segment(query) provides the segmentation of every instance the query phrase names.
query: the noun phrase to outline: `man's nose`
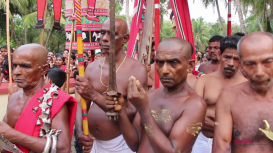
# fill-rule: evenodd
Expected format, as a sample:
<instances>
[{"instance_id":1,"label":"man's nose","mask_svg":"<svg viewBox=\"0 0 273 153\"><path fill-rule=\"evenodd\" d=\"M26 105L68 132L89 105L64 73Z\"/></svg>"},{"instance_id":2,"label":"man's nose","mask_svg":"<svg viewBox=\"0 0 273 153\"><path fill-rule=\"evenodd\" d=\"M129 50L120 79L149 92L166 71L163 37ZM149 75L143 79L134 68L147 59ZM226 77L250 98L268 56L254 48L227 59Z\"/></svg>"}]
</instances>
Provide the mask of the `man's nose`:
<instances>
[{"instance_id":1,"label":"man's nose","mask_svg":"<svg viewBox=\"0 0 273 153\"><path fill-rule=\"evenodd\" d=\"M257 66L255 75L258 77L263 77L265 74L262 64L258 64Z\"/></svg>"},{"instance_id":2,"label":"man's nose","mask_svg":"<svg viewBox=\"0 0 273 153\"><path fill-rule=\"evenodd\" d=\"M169 70L167 62L166 64L165 62L162 68L162 73L165 74L169 74Z\"/></svg>"},{"instance_id":3,"label":"man's nose","mask_svg":"<svg viewBox=\"0 0 273 153\"><path fill-rule=\"evenodd\" d=\"M17 66L13 68L13 75L17 75L21 74L21 68L18 66Z\"/></svg>"},{"instance_id":4,"label":"man's nose","mask_svg":"<svg viewBox=\"0 0 273 153\"><path fill-rule=\"evenodd\" d=\"M107 33L102 36L102 41L106 41L106 42L110 41L110 35Z\"/></svg>"},{"instance_id":5,"label":"man's nose","mask_svg":"<svg viewBox=\"0 0 273 153\"><path fill-rule=\"evenodd\" d=\"M228 66L230 67L234 67L234 59L232 57L229 61L228 59Z\"/></svg>"}]
</instances>

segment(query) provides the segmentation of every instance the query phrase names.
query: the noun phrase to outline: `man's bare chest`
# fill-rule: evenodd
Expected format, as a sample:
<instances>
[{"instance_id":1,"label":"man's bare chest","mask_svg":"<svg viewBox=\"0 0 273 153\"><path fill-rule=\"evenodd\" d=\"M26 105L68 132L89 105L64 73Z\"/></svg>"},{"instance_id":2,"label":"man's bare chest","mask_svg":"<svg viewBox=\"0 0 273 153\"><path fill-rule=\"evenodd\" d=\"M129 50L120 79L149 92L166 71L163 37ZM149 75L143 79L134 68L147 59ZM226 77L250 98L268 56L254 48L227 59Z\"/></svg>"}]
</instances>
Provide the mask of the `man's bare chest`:
<instances>
[{"instance_id":1,"label":"man's bare chest","mask_svg":"<svg viewBox=\"0 0 273 153\"><path fill-rule=\"evenodd\" d=\"M16 124L16 123L24 109L26 105L26 104L22 99L18 98L18 100L12 102L8 105L7 112L7 122L10 126L14 128Z\"/></svg>"},{"instance_id":2,"label":"man's bare chest","mask_svg":"<svg viewBox=\"0 0 273 153\"><path fill-rule=\"evenodd\" d=\"M242 105L238 105L236 109L232 109L233 125L233 139L234 143L241 143L244 141L246 141L253 144L254 143L259 143L263 142L264 143L271 142L261 130L268 128L271 132L271 128L273 131L273 107L272 103L267 103L267 104L263 102L264 103L251 103L242 107ZM269 124L270 129L266 125L265 121Z\"/></svg>"}]
</instances>

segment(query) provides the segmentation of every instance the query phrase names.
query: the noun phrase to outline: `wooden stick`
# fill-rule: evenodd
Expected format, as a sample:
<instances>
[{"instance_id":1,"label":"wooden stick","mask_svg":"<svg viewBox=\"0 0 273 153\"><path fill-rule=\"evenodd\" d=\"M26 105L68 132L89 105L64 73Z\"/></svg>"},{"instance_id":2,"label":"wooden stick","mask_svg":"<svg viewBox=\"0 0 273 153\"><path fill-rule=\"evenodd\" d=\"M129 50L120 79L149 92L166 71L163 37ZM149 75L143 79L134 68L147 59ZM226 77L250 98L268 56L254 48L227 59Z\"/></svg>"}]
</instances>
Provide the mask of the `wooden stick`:
<instances>
[{"instance_id":1,"label":"wooden stick","mask_svg":"<svg viewBox=\"0 0 273 153\"><path fill-rule=\"evenodd\" d=\"M10 33L9 26L9 12L10 14L9 9L9 0L6 0L6 26L7 42L8 57L8 61L9 77L9 83L11 87L12 85L12 74L11 61L11 57L10 42L10 36L9 31Z\"/></svg>"},{"instance_id":2,"label":"wooden stick","mask_svg":"<svg viewBox=\"0 0 273 153\"><path fill-rule=\"evenodd\" d=\"M152 41L153 27L154 23L153 25L154 17L154 5L153 3L153 8L151 20L152 21L150 35L150 43L149 48L148 59L147 63L148 61L148 65L150 62L151 53L152 47ZM149 74L148 72L148 76L149 78Z\"/></svg>"},{"instance_id":3,"label":"wooden stick","mask_svg":"<svg viewBox=\"0 0 273 153\"><path fill-rule=\"evenodd\" d=\"M42 36L41 35L41 40L40 44L43 45L44 39L45 23L46 23L47 7L47 0L46 0L45 4L44 17L43 21L44 27L42 30L41 34Z\"/></svg>"},{"instance_id":4,"label":"wooden stick","mask_svg":"<svg viewBox=\"0 0 273 153\"><path fill-rule=\"evenodd\" d=\"M74 32L74 22L75 22L73 19L72 24L71 31L70 44L69 48L68 61L67 66L70 70L70 62L72 49L73 38ZM67 90L66 91L68 95L69 93L69 86L70 72L69 74L70 71L67 73L67 80L66 81L67 85L66 86Z\"/></svg>"}]
</instances>

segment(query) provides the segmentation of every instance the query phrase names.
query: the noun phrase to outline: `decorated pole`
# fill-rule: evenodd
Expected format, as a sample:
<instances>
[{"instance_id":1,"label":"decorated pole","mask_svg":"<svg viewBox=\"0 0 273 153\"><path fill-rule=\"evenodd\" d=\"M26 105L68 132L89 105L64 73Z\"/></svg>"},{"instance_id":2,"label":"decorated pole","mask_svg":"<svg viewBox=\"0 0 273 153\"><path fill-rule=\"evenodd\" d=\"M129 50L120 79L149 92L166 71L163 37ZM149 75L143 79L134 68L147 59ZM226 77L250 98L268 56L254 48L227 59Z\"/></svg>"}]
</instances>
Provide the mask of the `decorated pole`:
<instances>
[{"instance_id":1,"label":"decorated pole","mask_svg":"<svg viewBox=\"0 0 273 153\"><path fill-rule=\"evenodd\" d=\"M81 9L81 0L75 0L74 6L75 4L76 19L76 23L77 37L78 61L78 66L79 76L85 77L84 76L84 67L83 52L83 48L82 31L82 26ZM87 136L89 135L88 127L87 112L87 105L85 99L84 100L81 96L82 115L83 129L83 134Z\"/></svg>"},{"instance_id":2,"label":"decorated pole","mask_svg":"<svg viewBox=\"0 0 273 153\"><path fill-rule=\"evenodd\" d=\"M227 35L230 36L232 32L231 19L231 0L228 0L228 17L227 30Z\"/></svg>"},{"instance_id":3,"label":"decorated pole","mask_svg":"<svg viewBox=\"0 0 273 153\"><path fill-rule=\"evenodd\" d=\"M155 0L155 49L157 52L157 47L160 41L160 2L159 0ZM155 67L155 81L154 79L155 85L155 89L159 88L159 77L156 70L156 61L154 65Z\"/></svg>"},{"instance_id":4,"label":"decorated pole","mask_svg":"<svg viewBox=\"0 0 273 153\"><path fill-rule=\"evenodd\" d=\"M69 48L68 61L67 68L71 69L70 68L70 64L72 64L70 62L72 49L72 45L74 34L74 21L73 19L71 29L70 44ZM66 86L66 91L69 95L69 85L70 73L73 73L69 71L68 70L66 82L67 83Z\"/></svg>"},{"instance_id":5,"label":"decorated pole","mask_svg":"<svg viewBox=\"0 0 273 153\"><path fill-rule=\"evenodd\" d=\"M43 45L44 39L45 25L46 21L47 7L47 0L45 2L44 18L43 20L44 24L43 22L44 26L43 30L42 28L41 36L41 40L40 44Z\"/></svg>"},{"instance_id":6,"label":"decorated pole","mask_svg":"<svg viewBox=\"0 0 273 153\"><path fill-rule=\"evenodd\" d=\"M9 82L11 87L12 85L12 74L11 61L11 57L10 42L10 38L9 31L10 33L9 26L9 0L6 0L6 26L7 42L8 58L8 62L9 78Z\"/></svg>"}]
</instances>

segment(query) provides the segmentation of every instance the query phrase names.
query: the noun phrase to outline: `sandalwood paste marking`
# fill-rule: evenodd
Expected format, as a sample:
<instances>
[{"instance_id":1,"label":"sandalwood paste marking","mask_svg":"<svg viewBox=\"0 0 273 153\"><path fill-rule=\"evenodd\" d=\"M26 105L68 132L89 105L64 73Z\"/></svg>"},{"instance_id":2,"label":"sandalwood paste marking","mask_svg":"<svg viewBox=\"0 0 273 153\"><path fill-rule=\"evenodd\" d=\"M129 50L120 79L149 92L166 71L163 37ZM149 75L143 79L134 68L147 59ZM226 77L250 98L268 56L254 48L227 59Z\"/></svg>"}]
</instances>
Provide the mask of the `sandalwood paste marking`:
<instances>
[{"instance_id":1,"label":"sandalwood paste marking","mask_svg":"<svg viewBox=\"0 0 273 153\"><path fill-rule=\"evenodd\" d=\"M193 136L197 136L201 130L203 125L202 122L199 122L195 124L189 124L189 127L187 127L187 132L193 135Z\"/></svg>"}]
</instances>

